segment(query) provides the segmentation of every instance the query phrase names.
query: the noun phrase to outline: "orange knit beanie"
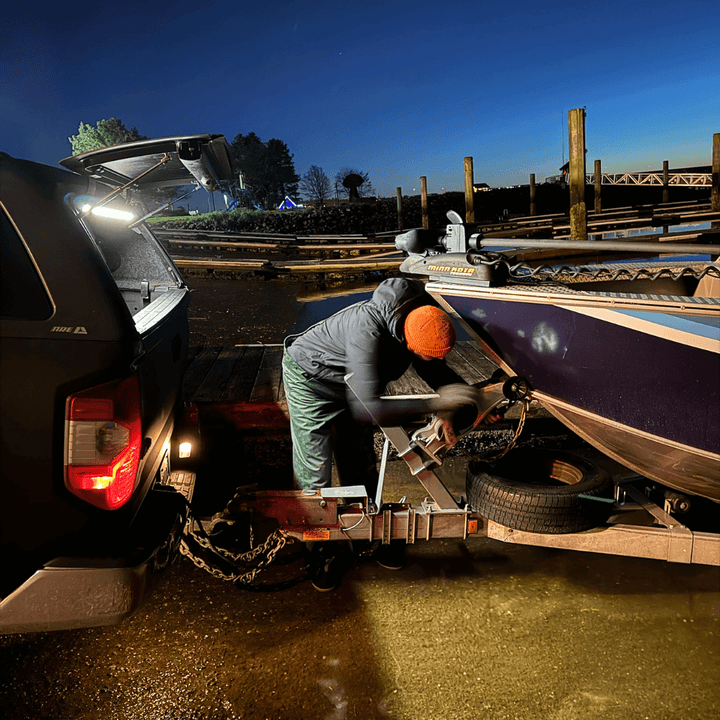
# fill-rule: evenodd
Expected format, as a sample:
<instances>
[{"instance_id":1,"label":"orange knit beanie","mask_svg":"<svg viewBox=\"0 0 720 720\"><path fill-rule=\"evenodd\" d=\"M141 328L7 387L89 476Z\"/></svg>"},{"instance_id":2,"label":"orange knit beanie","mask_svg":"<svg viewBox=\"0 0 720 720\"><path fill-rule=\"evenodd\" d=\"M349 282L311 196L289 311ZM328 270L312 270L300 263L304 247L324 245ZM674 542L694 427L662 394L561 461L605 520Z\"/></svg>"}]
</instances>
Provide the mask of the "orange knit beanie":
<instances>
[{"instance_id":1,"label":"orange knit beanie","mask_svg":"<svg viewBox=\"0 0 720 720\"><path fill-rule=\"evenodd\" d=\"M408 349L417 354L438 358L443 358L453 349L456 339L456 333L451 319L444 311L437 307L429 305L425 305L415 309L408 314L404 324L404 332Z\"/></svg>"}]
</instances>

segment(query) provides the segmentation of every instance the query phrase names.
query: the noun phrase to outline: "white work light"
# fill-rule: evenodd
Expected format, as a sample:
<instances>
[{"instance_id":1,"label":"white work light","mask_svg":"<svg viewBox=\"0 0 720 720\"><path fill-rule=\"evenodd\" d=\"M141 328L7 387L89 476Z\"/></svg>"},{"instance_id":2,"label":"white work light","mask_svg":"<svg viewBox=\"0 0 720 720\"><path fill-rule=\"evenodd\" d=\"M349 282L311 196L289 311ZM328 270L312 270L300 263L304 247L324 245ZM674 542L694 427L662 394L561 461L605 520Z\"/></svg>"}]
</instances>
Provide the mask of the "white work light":
<instances>
[{"instance_id":1,"label":"white work light","mask_svg":"<svg viewBox=\"0 0 720 720\"><path fill-rule=\"evenodd\" d=\"M135 218L134 214L128 211L121 210L108 207L107 206L93 207L89 204L84 204L81 209L83 213L87 213L89 210L94 215L101 217L126 221L131 221Z\"/></svg>"}]
</instances>

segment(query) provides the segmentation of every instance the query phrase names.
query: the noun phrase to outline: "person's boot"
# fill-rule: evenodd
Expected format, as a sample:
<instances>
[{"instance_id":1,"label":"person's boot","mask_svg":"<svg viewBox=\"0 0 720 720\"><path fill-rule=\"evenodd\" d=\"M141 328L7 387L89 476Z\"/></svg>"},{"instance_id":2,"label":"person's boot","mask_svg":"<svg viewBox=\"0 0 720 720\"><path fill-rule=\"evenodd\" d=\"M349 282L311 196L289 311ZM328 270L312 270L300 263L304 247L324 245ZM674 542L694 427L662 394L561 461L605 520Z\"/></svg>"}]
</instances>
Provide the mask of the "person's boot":
<instances>
[{"instance_id":1,"label":"person's boot","mask_svg":"<svg viewBox=\"0 0 720 720\"><path fill-rule=\"evenodd\" d=\"M344 574L351 568L353 557L342 542L315 542L310 549L308 565L308 574L312 585L318 592L328 592L336 590L340 585Z\"/></svg>"},{"instance_id":2,"label":"person's boot","mask_svg":"<svg viewBox=\"0 0 720 720\"><path fill-rule=\"evenodd\" d=\"M381 544L373 556L376 561L380 566L390 570L400 570L406 566L406 558L405 554L406 544L405 540L394 540L387 544Z\"/></svg>"}]
</instances>

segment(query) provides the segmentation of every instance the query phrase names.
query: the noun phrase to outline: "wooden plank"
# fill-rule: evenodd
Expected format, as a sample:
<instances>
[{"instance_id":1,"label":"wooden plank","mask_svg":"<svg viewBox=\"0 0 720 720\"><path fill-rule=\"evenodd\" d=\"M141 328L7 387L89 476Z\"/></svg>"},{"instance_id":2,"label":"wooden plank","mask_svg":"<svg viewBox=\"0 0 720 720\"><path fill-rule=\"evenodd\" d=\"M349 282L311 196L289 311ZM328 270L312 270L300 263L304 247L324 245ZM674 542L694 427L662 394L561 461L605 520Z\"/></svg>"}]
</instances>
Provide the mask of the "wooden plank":
<instances>
[{"instance_id":1,"label":"wooden plank","mask_svg":"<svg viewBox=\"0 0 720 720\"><path fill-rule=\"evenodd\" d=\"M179 259L173 260L179 268L242 271L282 272L298 274L303 273L339 273L355 270L369 271L396 270L404 258L371 260L372 256L368 256L367 260L346 259L332 260L289 261L245 260Z\"/></svg>"},{"instance_id":2,"label":"wooden plank","mask_svg":"<svg viewBox=\"0 0 720 720\"><path fill-rule=\"evenodd\" d=\"M187 363L186 367L189 368L203 348L200 346L191 346L188 350Z\"/></svg>"},{"instance_id":3,"label":"wooden plank","mask_svg":"<svg viewBox=\"0 0 720 720\"><path fill-rule=\"evenodd\" d=\"M223 348L215 347L191 348L193 359L189 366L184 379L184 400L205 403L279 403L282 408L286 407L281 365L283 351L281 346L248 345ZM459 342L448 357L448 365L469 383L478 382L490 376L497 368L471 341ZM402 377L388 385L388 392L393 395L427 394L434 392L411 367Z\"/></svg>"},{"instance_id":4,"label":"wooden plank","mask_svg":"<svg viewBox=\"0 0 720 720\"><path fill-rule=\"evenodd\" d=\"M482 381L484 377L458 350L456 346L446 358L447 365L467 382L473 384Z\"/></svg>"},{"instance_id":5,"label":"wooden plank","mask_svg":"<svg viewBox=\"0 0 720 720\"><path fill-rule=\"evenodd\" d=\"M283 350L282 346L265 346L264 353L250 397L250 402L261 402L265 403L278 401L280 388L282 371L281 366Z\"/></svg>"},{"instance_id":6,"label":"wooden plank","mask_svg":"<svg viewBox=\"0 0 720 720\"><path fill-rule=\"evenodd\" d=\"M289 418L285 408L275 402L234 402L230 403L210 403L200 406L204 425L214 425L244 431L265 431L269 430L286 432L289 428Z\"/></svg>"},{"instance_id":7,"label":"wooden plank","mask_svg":"<svg viewBox=\"0 0 720 720\"><path fill-rule=\"evenodd\" d=\"M220 402L223 398L225 388L233 382L236 375L235 370L245 353L245 349L241 347L227 347L222 349L217 358L208 371L194 395L194 402Z\"/></svg>"},{"instance_id":8,"label":"wooden plank","mask_svg":"<svg viewBox=\"0 0 720 720\"><path fill-rule=\"evenodd\" d=\"M414 368L410 367L401 378L388 384L387 389L389 395L406 395L429 394L435 392L417 374Z\"/></svg>"},{"instance_id":9,"label":"wooden plank","mask_svg":"<svg viewBox=\"0 0 720 720\"><path fill-rule=\"evenodd\" d=\"M458 353L474 370L483 379L489 378L495 371L498 367L471 341L463 341L457 343L454 351Z\"/></svg>"},{"instance_id":10,"label":"wooden plank","mask_svg":"<svg viewBox=\"0 0 720 720\"><path fill-rule=\"evenodd\" d=\"M244 346L244 353L235 367L234 373L231 380L227 385L223 397L223 402L248 402L255 384L255 380L263 358L265 348L262 346Z\"/></svg>"},{"instance_id":11,"label":"wooden plank","mask_svg":"<svg viewBox=\"0 0 720 720\"><path fill-rule=\"evenodd\" d=\"M207 373L221 351L222 347L204 347L197 352L185 373L183 381L183 399L186 401L193 401L194 396L198 388L204 379Z\"/></svg>"}]
</instances>

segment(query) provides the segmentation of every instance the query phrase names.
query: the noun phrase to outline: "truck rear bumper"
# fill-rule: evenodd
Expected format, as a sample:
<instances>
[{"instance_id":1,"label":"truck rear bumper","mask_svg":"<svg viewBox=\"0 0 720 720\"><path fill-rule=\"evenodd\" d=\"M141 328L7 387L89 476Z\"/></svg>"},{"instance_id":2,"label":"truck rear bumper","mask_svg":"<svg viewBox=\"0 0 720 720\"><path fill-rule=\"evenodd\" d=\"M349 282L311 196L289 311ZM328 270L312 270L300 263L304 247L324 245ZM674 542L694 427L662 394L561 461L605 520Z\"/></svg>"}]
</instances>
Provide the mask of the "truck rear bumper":
<instances>
[{"instance_id":1,"label":"truck rear bumper","mask_svg":"<svg viewBox=\"0 0 720 720\"><path fill-rule=\"evenodd\" d=\"M58 558L46 564L0 602L0 634L62 630L118 624L130 616L140 607L159 573L171 564L178 554L179 543L186 520L185 502L178 493L168 492L162 517L155 517L154 537L162 539L149 546L143 557L134 552L123 558ZM158 526L164 528L162 534L158 533Z\"/></svg>"}]
</instances>

